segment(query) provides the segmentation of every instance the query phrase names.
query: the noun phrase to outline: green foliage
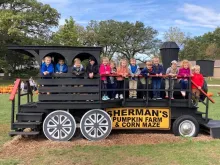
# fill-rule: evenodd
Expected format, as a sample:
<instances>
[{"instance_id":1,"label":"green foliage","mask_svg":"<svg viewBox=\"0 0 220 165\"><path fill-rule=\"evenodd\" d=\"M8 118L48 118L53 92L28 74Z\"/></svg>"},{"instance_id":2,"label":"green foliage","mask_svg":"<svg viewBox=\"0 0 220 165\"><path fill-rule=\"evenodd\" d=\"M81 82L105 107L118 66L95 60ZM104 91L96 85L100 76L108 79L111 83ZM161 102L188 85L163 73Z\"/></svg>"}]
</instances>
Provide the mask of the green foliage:
<instances>
[{"instance_id":1,"label":"green foliage","mask_svg":"<svg viewBox=\"0 0 220 165\"><path fill-rule=\"evenodd\" d=\"M212 32L205 33L203 36L196 37L186 40L184 44L184 48L180 53L180 59L186 59L193 60L204 59L213 60L220 59L220 28L217 28Z\"/></svg>"},{"instance_id":2,"label":"green foliage","mask_svg":"<svg viewBox=\"0 0 220 165\"><path fill-rule=\"evenodd\" d=\"M6 73L9 70L14 71L16 66L21 65L21 63L25 57L18 56L18 53L11 52L7 52L6 45L16 44L19 45L34 45L38 44L42 45L46 44L50 38L51 34L51 28L58 25L58 20L60 16L56 9L51 8L49 5L45 5L41 3L36 0L5 0L0 3L0 66L4 69Z\"/></svg>"},{"instance_id":3,"label":"green foliage","mask_svg":"<svg viewBox=\"0 0 220 165\"><path fill-rule=\"evenodd\" d=\"M71 16L69 20L67 19L65 20L65 24L61 26L60 27L58 31L53 35L52 39L55 44L58 44L68 46L79 46L80 44L80 39L79 41L80 35L81 30L83 30L83 26L82 28L81 26L76 24L76 23Z\"/></svg>"},{"instance_id":4,"label":"green foliage","mask_svg":"<svg viewBox=\"0 0 220 165\"><path fill-rule=\"evenodd\" d=\"M111 59L113 55L117 54L122 57L125 58L129 59L140 53L145 53L151 49L154 48L155 44L158 40L155 39L157 33L158 32L151 27L145 27L145 26L142 22L138 22L132 23L127 21L125 22L121 22L113 20L107 20L105 21L101 21L99 22L95 21L91 21L86 28L86 34L84 40L86 40L85 45L94 46L102 46L104 49L103 56L107 56Z\"/></svg>"}]
</instances>

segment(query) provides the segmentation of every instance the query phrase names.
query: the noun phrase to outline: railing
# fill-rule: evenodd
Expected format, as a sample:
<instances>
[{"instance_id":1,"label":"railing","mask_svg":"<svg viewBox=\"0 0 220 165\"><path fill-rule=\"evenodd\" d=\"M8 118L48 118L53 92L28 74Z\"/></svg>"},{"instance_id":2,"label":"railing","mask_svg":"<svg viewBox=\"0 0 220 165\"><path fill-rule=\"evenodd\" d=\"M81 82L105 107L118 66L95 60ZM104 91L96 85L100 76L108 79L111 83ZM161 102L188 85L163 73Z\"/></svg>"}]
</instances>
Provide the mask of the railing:
<instances>
[{"instance_id":1,"label":"railing","mask_svg":"<svg viewBox=\"0 0 220 165\"><path fill-rule=\"evenodd\" d=\"M27 102L29 103L30 101L33 102L33 95L32 90L30 86L29 81L26 81L27 85L27 92L22 94L21 93L20 84L21 86L21 81L20 79L16 79L16 81L15 81L13 89L9 98L10 101L12 101L11 116L11 129L13 129L13 126L15 114L15 96L18 91L18 106L17 104L18 109L18 113L20 112L21 98L21 96L23 96L27 95Z\"/></svg>"},{"instance_id":2,"label":"railing","mask_svg":"<svg viewBox=\"0 0 220 165\"><path fill-rule=\"evenodd\" d=\"M149 100L149 92L153 92L154 90L155 89L150 89L148 88L148 84L150 79L149 78L157 77L164 78L168 78L169 80L169 88L168 90L164 89L157 89L158 91L163 92L169 92L169 96L167 100L168 100L169 106L173 105L172 104L171 96L172 92L181 91L181 89L171 89L171 83L172 77L171 77L168 75L157 76L155 75L149 75L147 79L146 77L146 89L129 89L125 88L126 86L126 81L124 81L124 88L122 89L101 89L101 91L123 91L124 95L123 99L123 103L125 103L126 100L125 93L127 91L133 90L145 92L146 94L146 96L144 100L146 102L146 106L148 106ZM192 93L191 86L192 84L196 86L198 89L198 86L191 80L191 76L184 77L180 76L175 77L178 79L183 78L187 78L189 83L188 84L188 88L184 90L184 91L188 93L188 107L190 108L194 106L192 103L192 96L196 95ZM199 89L201 93L205 95L207 97L206 102L203 99L202 101L199 97L199 101L205 105L206 107L205 118L206 122L208 120L208 116L209 100L213 103L214 103L214 100L210 97L201 89ZM106 75L101 75L103 76L110 77L108 76L117 77L119 76L115 74L104 74ZM141 75L139 75L138 78L143 78L143 76ZM125 77L128 78L132 76L130 76ZM100 98L101 100L101 97Z\"/></svg>"}]
</instances>

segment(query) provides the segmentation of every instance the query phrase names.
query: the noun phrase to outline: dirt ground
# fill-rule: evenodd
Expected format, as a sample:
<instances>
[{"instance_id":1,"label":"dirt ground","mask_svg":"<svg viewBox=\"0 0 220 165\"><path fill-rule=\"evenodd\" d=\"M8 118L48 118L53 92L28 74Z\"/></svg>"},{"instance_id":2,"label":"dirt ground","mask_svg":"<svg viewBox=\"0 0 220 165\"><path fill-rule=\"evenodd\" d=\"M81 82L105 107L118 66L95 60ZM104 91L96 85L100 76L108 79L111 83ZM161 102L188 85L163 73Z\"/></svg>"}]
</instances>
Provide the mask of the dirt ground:
<instances>
[{"instance_id":1,"label":"dirt ground","mask_svg":"<svg viewBox=\"0 0 220 165\"><path fill-rule=\"evenodd\" d=\"M172 143L179 143L183 142L187 140L198 141L208 141L212 139L210 135L204 134L199 134L199 136L194 138L186 138L174 136L172 133L168 132L164 133L164 132L160 133L156 132L141 132L133 133L129 132L123 133L114 132L106 139L99 141L89 141L83 138L76 137L71 140L72 141L64 142L57 142L48 140L44 137L43 136L35 137L26 137L16 136L10 141L6 142L3 146L2 150L0 152L0 158L6 158L11 156L12 155L19 158L20 157L25 157L28 159L32 155L36 154L36 152L41 150L45 148L46 149L55 149L70 148L77 145L83 146L94 145L102 146L125 145L134 145L149 144Z\"/></svg>"}]
</instances>

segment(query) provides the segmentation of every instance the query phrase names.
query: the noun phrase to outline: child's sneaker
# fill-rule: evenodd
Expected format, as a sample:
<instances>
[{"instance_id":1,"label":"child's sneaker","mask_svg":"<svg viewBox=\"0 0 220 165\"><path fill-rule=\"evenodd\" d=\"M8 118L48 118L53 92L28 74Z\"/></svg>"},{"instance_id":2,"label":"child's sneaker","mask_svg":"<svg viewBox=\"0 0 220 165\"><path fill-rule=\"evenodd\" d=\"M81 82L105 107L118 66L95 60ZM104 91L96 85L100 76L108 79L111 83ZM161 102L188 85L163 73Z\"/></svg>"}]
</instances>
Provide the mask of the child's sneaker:
<instances>
[{"instance_id":1,"label":"child's sneaker","mask_svg":"<svg viewBox=\"0 0 220 165\"><path fill-rule=\"evenodd\" d=\"M165 95L165 99L168 99L170 97L166 96Z\"/></svg>"},{"instance_id":2,"label":"child's sneaker","mask_svg":"<svg viewBox=\"0 0 220 165\"><path fill-rule=\"evenodd\" d=\"M105 95L102 97L103 102L104 101L108 100L107 99Z\"/></svg>"},{"instance_id":3,"label":"child's sneaker","mask_svg":"<svg viewBox=\"0 0 220 165\"><path fill-rule=\"evenodd\" d=\"M120 95L120 99L123 99L123 95L121 93Z\"/></svg>"},{"instance_id":4,"label":"child's sneaker","mask_svg":"<svg viewBox=\"0 0 220 165\"><path fill-rule=\"evenodd\" d=\"M107 95L106 98L108 101L110 99Z\"/></svg>"},{"instance_id":5,"label":"child's sneaker","mask_svg":"<svg viewBox=\"0 0 220 165\"><path fill-rule=\"evenodd\" d=\"M174 100L174 97L172 97L171 100Z\"/></svg>"},{"instance_id":6,"label":"child's sneaker","mask_svg":"<svg viewBox=\"0 0 220 165\"><path fill-rule=\"evenodd\" d=\"M186 96L186 92L185 91L181 91L182 96L185 97Z\"/></svg>"},{"instance_id":7,"label":"child's sneaker","mask_svg":"<svg viewBox=\"0 0 220 165\"><path fill-rule=\"evenodd\" d=\"M162 98L161 97L157 97L157 100L161 100Z\"/></svg>"},{"instance_id":8,"label":"child's sneaker","mask_svg":"<svg viewBox=\"0 0 220 165\"><path fill-rule=\"evenodd\" d=\"M116 93L115 99L119 99L119 95L117 94Z\"/></svg>"},{"instance_id":9,"label":"child's sneaker","mask_svg":"<svg viewBox=\"0 0 220 165\"><path fill-rule=\"evenodd\" d=\"M137 99L137 96L133 96L133 99Z\"/></svg>"},{"instance_id":10,"label":"child's sneaker","mask_svg":"<svg viewBox=\"0 0 220 165\"><path fill-rule=\"evenodd\" d=\"M156 100L158 98L154 96L153 99L154 100Z\"/></svg>"}]
</instances>

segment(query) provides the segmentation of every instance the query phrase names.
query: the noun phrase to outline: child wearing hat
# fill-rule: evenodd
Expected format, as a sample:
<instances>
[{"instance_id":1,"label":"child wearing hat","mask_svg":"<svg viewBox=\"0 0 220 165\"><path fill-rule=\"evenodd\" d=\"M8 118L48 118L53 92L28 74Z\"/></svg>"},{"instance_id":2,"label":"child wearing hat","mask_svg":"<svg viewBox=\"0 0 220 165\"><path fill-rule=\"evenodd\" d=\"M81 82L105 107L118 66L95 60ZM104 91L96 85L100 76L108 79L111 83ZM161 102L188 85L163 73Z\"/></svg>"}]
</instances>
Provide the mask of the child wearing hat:
<instances>
[{"instance_id":1,"label":"child wearing hat","mask_svg":"<svg viewBox=\"0 0 220 165\"><path fill-rule=\"evenodd\" d=\"M171 67L169 67L166 71L166 75L167 73L168 77L170 77L170 81L169 83L169 78L167 78L165 80L165 86L166 94L165 98L166 98L170 97L168 95L168 89L172 89L173 90L175 82L175 81L177 78L178 73L177 62L178 61L174 60L171 62ZM174 93L172 90L171 94L171 98L172 100L174 99L173 94Z\"/></svg>"}]
</instances>

